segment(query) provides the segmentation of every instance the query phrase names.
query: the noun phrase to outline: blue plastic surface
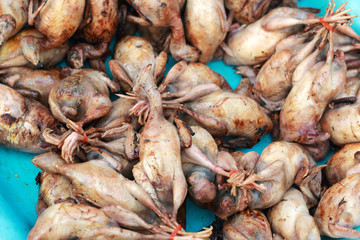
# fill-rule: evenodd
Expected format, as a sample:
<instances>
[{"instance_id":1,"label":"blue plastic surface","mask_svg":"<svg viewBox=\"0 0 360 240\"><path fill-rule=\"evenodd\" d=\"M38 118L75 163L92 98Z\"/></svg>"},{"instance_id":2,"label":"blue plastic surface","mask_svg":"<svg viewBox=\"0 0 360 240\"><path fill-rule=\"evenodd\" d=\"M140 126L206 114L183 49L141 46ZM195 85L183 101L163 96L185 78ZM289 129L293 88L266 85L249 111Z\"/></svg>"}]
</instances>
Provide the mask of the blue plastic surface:
<instances>
[{"instance_id":1,"label":"blue plastic surface","mask_svg":"<svg viewBox=\"0 0 360 240\"><path fill-rule=\"evenodd\" d=\"M36 219L35 207L38 196L38 187L35 183L35 178L39 171L30 161L36 154L25 153L0 147L0 184L1 188L0 203L0 240L26 239L29 232L35 223ZM199 231L202 227L210 225L214 219L214 215L208 210L199 209L187 198L187 225L186 227L188 231ZM233 67L224 65L220 60L207 64L213 69L223 75L234 89L240 82L240 76L235 74ZM323 14L328 4L328 0L299 0L299 6L317 7L322 9L321 15ZM273 140L269 134L261 138L260 142L251 149L240 149L246 152L254 150L259 153ZM360 14L359 0L350 0L346 8L353 8L350 14ZM356 18L352 26L359 34L360 30L360 21ZM335 1L337 6L346 1L342 0ZM326 159L320 162L319 164L325 163L330 155L330 152ZM167 66L167 70L174 62L170 61ZM325 237L322 239L330 239Z\"/></svg>"}]
</instances>

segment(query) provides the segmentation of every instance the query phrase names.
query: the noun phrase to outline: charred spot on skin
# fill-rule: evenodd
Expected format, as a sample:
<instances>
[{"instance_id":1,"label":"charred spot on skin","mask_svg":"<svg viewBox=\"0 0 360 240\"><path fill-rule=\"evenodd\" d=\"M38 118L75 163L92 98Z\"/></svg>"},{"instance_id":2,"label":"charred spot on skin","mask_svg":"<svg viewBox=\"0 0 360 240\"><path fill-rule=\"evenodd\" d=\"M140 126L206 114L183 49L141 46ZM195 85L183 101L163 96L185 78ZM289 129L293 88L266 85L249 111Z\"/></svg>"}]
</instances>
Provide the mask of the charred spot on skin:
<instances>
[{"instance_id":1,"label":"charred spot on skin","mask_svg":"<svg viewBox=\"0 0 360 240\"><path fill-rule=\"evenodd\" d=\"M1 116L2 121L7 125L11 126L12 125L17 122L17 118L15 118L9 114L5 114Z\"/></svg>"},{"instance_id":2,"label":"charred spot on skin","mask_svg":"<svg viewBox=\"0 0 360 240\"><path fill-rule=\"evenodd\" d=\"M109 5L109 1L108 0L104 0L102 4L104 6L108 6Z\"/></svg>"},{"instance_id":3,"label":"charred spot on skin","mask_svg":"<svg viewBox=\"0 0 360 240\"><path fill-rule=\"evenodd\" d=\"M347 202L344 200L345 198L344 196L340 202L339 201L338 207L339 207Z\"/></svg>"},{"instance_id":4,"label":"charred spot on skin","mask_svg":"<svg viewBox=\"0 0 360 240\"><path fill-rule=\"evenodd\" d=\"M138 14L142 16L148 23L152 24L152 21L146 17L136 5L136 4L132 2L131 4L134 8L137 13L138 11Z\"/></svg>"},{"instance_id":5,"label":"charred spot on skin","mask_svg":"<svg viewBox=\"0 0 360 240\"><path fill-rule=\"evenodd\" d=\"M234 123L236 127L236 128L240 128L240 129L244 127L245 125L244 121L237 119L236 120L235 118Z\"/></svg>"},{"instance_id":6,"label":"charred spot on skin","mask_svg":"<svg viewBox=\"0 0 360 240\"><path fill-rule=\"evenodd\" d=\"M76 240L80 238L78 236L74 236L67 239L68 240Z\"/></svg>"},{"instance_id":7,"label":"charred spot on skin","mask_svg":"<svg viewBox=\"0 0 360 240\"><path fill-rule=\"evenodd\" d=\"M167 6L166 3L161 3L160 7L166 7Z\"/></svg>"},{"instance_id":8,"label":"charred spot on skin","mask_svg":"<svg viewBox=\"0 0 360 240\"><path fill-rule=\"evenodd\" d=\"M36 185L40 185L41 183L41 172L39 172L35 178L36 184Z\"/></svg>"},{"instance_id":9,"label":"charred spot on skin","mask_svg":"<svg viewBox=\"0 0 360 240\"><path fill-rule=\"evenodd\" d=\"M262 135L266 132L267 128L267 125L262 126L264 127L258 128L256 135L257 134Z\"/></svg>"},{"instance_id":10,"label":"charred spot on skin","mask_svg":"<svg viewBox=\"0 0 360 240\"><path fill-rule=\"evenodd\" d=\"M143 142L146 143L152 141L149 139L144 139Z\"/></svg>"},{"instance_id":11,"label":"charred spot on skin","mask_svg":"<svg viewBox=\"0 0 360 240\"><path fill-rule=\"evenodd\" d=\"M107 17L108 15L106 11L104 9L102 12L101 10L101 14L103 17Z\"/></svg>"}]
</instances>

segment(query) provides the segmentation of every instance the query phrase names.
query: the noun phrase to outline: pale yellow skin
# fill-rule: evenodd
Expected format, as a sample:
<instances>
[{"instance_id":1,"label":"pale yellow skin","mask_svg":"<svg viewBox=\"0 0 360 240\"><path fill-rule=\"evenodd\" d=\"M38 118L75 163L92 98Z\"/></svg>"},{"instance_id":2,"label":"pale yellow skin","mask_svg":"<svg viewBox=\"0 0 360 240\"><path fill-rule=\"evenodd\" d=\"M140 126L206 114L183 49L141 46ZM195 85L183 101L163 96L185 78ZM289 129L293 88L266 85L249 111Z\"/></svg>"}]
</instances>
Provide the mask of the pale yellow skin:
<instances>
[{"instance_id":1,"label":"pale yellow skin","mask_svg":"<svg viewBox=\"0 0 360 240\"><path fill-rule=\"evenodd\" d=\"M328 189L322 197L316 210L314 218L319 228L321 234L334 238L353 238L357 239L360 238L360 231L352 229L360 225L360 204L359 200L360 192L360 174L354 174L345 178Z\"/></svg>"},{"instance_id":2,"label":"pale yellow skin","mask_svg":"<svg viewBox=\"0 0 360 240\"><path fill-rule=\"evenodd\" d=\"M1 46L0 51L0 68L8 67L21 66L26 66L35 67L24 55L20 43L23 38L27 36L33 36L40 39L45 37L40 32L35 29L31 28L26 28L15 36L7 41L4 45ZM40 53L39 60L40 64L47 67L52 66L56 64L62 60L66 54L68 47L66 44L64 44L57 47L49 49L40 48Z\"/></svg>"},{"instance_id":3,"label":"pale yellow skin","mask_svg":"<svg viewBox=\"0 0 360 240\"><path fill-rule=\"evenodd\" d=\"M27 11L28 13L28 8L29 0L3 0L1 1L0 2L0 16L3 15L8 14L12 16L15 20L16 24L15 23L15 27L11 32L11 33L1 40L5 42L8 39L13 36L21 30L27 22L28 18Z\"/></svg>"},{"instance_id":4,"label":"pale yellow skin","mask_svg":"<svg viewBox=\"0 0 360 240\"><path fill-rule=\"evenodd\" d=\"M114 54L114 59L119 61L126 72L130 78L130 79L134 80L140 70L149 64L154 65L155 61L155 52L151 44L145 39L141 37L135 36L127 36L115 45Z\"/></svg>"},{"instance_id":5,"label":"pale yellow skin","mask_svg":"<svg viewBox=\"0 0 360 240\"><path fill-rule=\"evenodd\" d=\"M85 7L85 0L68 0L64 1L50 0L46 2L46 3L39 13L35 19L35 28L40 32L46 36L46 40L41 41L42 46L47 49L56 47L60 45L71 37L75 32L79 26L83 18L84 11ZM35 5L34 10L36 10L39 5Z\"/></svg>"},{"instance_id":6,"label":"pale yellow skin","mask_svg":"<svg viewBox=\"0 0 360 240\"><path fill-rule=\"evenodd\" d=\"M353 144L348 144L343 147L338 151L331 156L327 163L325 170L326 177L330 185L332 185L340 181L346 177L347 171L359 164L360 162L357 156L360 152L360 143L351 143Z\"/></svg>"},{"instance_id":7,"label":"pale yellow skin","mask_svg":"<svg viewBox=\"0 0 360 240\"><path fill-rule=\"evenodd\" d=\"M294 184L301 185L301 182L308 176L309 172L316 167L316 163L308 152L298 144L281 141L279 142L274 142L267 146L263 151L255 166L254 170L257 176L265 178L264 180L260 180L259 185L266 187L265 191L254 194L254 201L248 206L253 209L262 209L270 207L279 202L283 197L286 191ZM320 182L318 182L313 186L320 188ZM309 196L315 194L313 193L308 196L311 197L320 197L318 196ZM316 189L319 194L321 189ZM318 176L315 181L319 180ZM321 180L321 172L319 175Z\"/></svg>"},{"instance_id":8,"label":"pale yellow skin","mask_svg":"<svg viewBox=\"0 0 360 240\"><path fill-rule=\"evenodd\" d=\"M247 240L268 239L272 239L272 234L269 223L266 217L262 212L258 210L253 210L247 209L234 215L224 222L223 235L224 240Z\"/></svg>"},{"instance_id":9,"label":"pale yellow skin","mask_svg":"<svg viewBox=\"0 0 360 240\"><path fill-rule=\"evenodd\" d=\"M228 28L226 20L226 15L223 0L188 0L186 4L185 17L185 27L186 37L189 42L201 52L198 61L205 64L212 60L214 54L216 50L227 34Z\"/></svg>"},{"instance_id":10,"label":"pale yellow skin","mask_svg":"<svg viewBox=\"0 0 360 240\"><path fill-rule=\"evenodd\" d=\"M120 67L128 79L132 82L134 81L139 71L145 67L150 64L155 68L156 54L151 44L145 39L141 37L135 36L126 36L120 41L115 45L114 52L114 60L109 61L109 65L112 73L116 76L116 71L118 71L116 68ZM130 91L130 87L127 83L122 83L122 87L126 91Z\"/></svg>"},{"instance_id":11,"label":"pale yellow skin","mask_svg":"<svg viewBox=\"0 0 360 240\"><path fill-rule=\"evenodd\" d=\"M330 139L333 143L337 145L342 146L349 143L353 143L360 142L360 128L358 123L360 120L360 114L359 116L360 108L360 102L356 102L350 105L346 105L341 107L328 110L321 119L320 124L322 129L330 134Z\"/></svg>"},{"instance_id":12,"label":"pale yellow skin","mask_svg":"<svg viewBox=\"0 0 360 240\"><path fill-rule=\"evenodd\" d=\"M290 188L285 194L283 198L279 203L269 209L268 216L271 227L274 232L279 234L286 239L291 240L319 240L321 239L319 231L314 219L310 214L302 195L300 191L294 188Z\"/></svg>"},{"instance_id":13,"label":"pale yellow skin","mask_svg":"<svg viewBox=\"0 0 360 240\"><path fill-rule=\"evenodd\" d=\"M34 165L50 173L58 173L70 179L73 187L73 194L76 198L84 200L93 204L96 206L101 207L109 205L119 205L124 208L137 214L148 222L152 222L156 217L155 213L153 212L145 205L143 203L147 204L151 200L149 195L138 185L117 172L106 163L98 160L94 160L82 163L67 164L56 154L51 152L35 157L32 161Z\"/></svg>"},{"instance_id":14,"label":"pale yellow skin","mask_svg":"<svg viewBox=\"0 0 360 240\"><path fill-rule=\"evenodd\" d=\"M221 136L221 135L242 137L251 139L255 137L260 128L265 128L264 134L272 130L273 124L270 119L256 102L250 98L234 93L219 90L196 100L185 104L188 109L197 113L203 114L216 119L224 123L227 128L227 133L220 132L216 129L206 129L215 136ZM195 122L195 120L189 120L189 122Z\"/></svg>"},{"instance_id":15,"label":"pale yellow skin","mask_svg":"<svg viewBox=\"0 0 360 240\"><path fill-rule=\"evenodd\" d=\"M280 114L280 134L282 140L291 141L297 141L303 143L310 143L312 140L307 137L308 131L312 130L320 120L329 102L337 97L343 90L346 82L346 65L343 57L333 59L335 60L330 64L324 62L320 62L314 65L309 71L305 73L302 79L295 83L285 101ZM332 78L328 76L332 73Z\"/></svg>"},{"instance_id":16,"label":"pale yellow skin","mask_svg":"<svg viewBox=\"0 0 360 240\"><path fill-rule=\"evenodd\" d=\"M337 99L345 98L350 97L356 97L357 94L359 89L360 89L360 77L350 77L352 78L347 78L346 83L342 92L337 95Z\"/></svg>"},{"instance_id":17,"label":"pale yellow skin","mask_svg":"<svg viewBox=\"0 0 360 240\"><path fill-rule=\"evenodd\" d=\"M194 87L195 85L212 83L215 84L224 90L231 90L231 88L225 79L218 73L214 71L210 68L204 64L196 62L197 63L191 63L187 65L185 70L175 79L171 81L168 85L168 87L172 92L176 92Z\"/></svg>"},{"instance_id":18,"label":"pale yellow skin","mask_svg":"<svg viewBox=\"0 0 360 240\"><path fill-rule=\"evenodd\" d=\"M77 236L85 239L87 235L91 237L92 232L103 227L118 226L115 222L109 218L99 209L83 204L76 204L66 202L68 203L62 203L56 204L44 211L42 215L38 219L35 225L30 232L27 239L29 240L42 239L68 239Z\"/></svg>"},{"instance_id":19,"label":"pale yellow skin","mask_svg":"<svg viewBox=\"0 0 360 240\"><path fill-rule=\"evenodd\" d=\"M231 52L232 56L225 54L224 57L224 62L229 65L253 65L261 63L267 60L275 51L276 44L281 40L290 35L300 30L301 26L296 26L275 31L268 31L263 27L268 21L275 17L291 17L299 19L305 19L315 16L298 9L292 8L284 8L278 8L273 10L255 22L247 26L240 31L230 32L227 44Z\"/></svg>"}]
</instances>

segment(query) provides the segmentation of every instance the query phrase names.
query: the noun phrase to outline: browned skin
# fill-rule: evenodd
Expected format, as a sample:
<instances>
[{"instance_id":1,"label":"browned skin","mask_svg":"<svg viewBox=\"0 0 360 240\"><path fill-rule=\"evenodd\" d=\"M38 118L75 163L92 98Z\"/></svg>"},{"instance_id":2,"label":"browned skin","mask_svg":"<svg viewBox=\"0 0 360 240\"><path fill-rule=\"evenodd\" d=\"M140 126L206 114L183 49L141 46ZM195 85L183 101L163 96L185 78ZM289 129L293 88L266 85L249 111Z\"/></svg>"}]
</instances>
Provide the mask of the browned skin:
<instances>
[{"instance_id":1,"label":"browned skin","mask_svg":"<svg viewBox=\"0 0 360 240\"><path fill-rule=\"evenodd\" d=\"M204 64L196 62L197 63L192 63L188 64L183 72L177 78L173 80L167 85L169 90L172 92L176 92L188 89L200 84L205 84L212 83L218 86L222 89L227 91L232 89L227 82L220 74L214 71Z\"/></svg>"},{"instance_id":2,"label":"browned skin","mask_svg":"<svg viewBox=\"0 0 360 240\"><path fill-rule=\"evenodd\" d=\"M0 46L10 38L21 30L27 22L28 16L27 17L28 6L29 0L5 0L0 2Z\"/></svg>"},{"instance_id":3,"label":"browned skin","mask_svg":"<svg viewBox=\"0 0 360 240\"><path fill-rule=\"evenodd\" d=\"M220 44L224 39L230 27L232 20L232 13L228 20L227 18L223 0L211 0L206 2L206 4L201 0L188 0L186 4L186 8L184 17L185 23L186 38L190 43L200 51L199 62L206 64L213 59L213 56Z\"/></svg>"},{"instance_id":4,"label":"browned skin","mask_svg":"<svg viewBox=\"0 0 360 240\"><path fill-rule=\"evenodd\" d=\"M247 209L243 211L234 215L224 222L223 234L224 240L232 240L245 239L249 240L264 239L271 239L272 234L269 223L266 217L262 212L258 210L253 210Z\"/></svg>"},{"instance_id":5,"label":"browned skin","mask_svg":"<svg viewBox=\"0 0 360 240\"><path fill-rule=\"evenodd\" d=\"M360 231L352 229L360 225L360 212L359 214L360 204L359 200L360 192L359 193L360 185L360 174L354 174L345 178L341 181L335 184L327 190L321 199L315 213L314 217L321 234L334 238L360 238Z\"/></svg>"},{"instance_id":6,"label":"browned skin","mask_svg":"<svg viewBox=\"0 0 360 240\"><path fill-rule=\"evenodd\" d=\"M161 98L160 94L156 89L150 64L141 70L134 85L134 92L143 99L147 98L150 105L150 111L149 116L143 129L140 137L139 154L140 163L138 168L140 173L144 174L146 179L153 185L152 194L156 193L157 197L154 201L160 201L167 209L172 219L176 221L177 212L186 197L187 189L186 181L182 169L180 151L180 142L178 134L173 124L169 122L164 118ZM139 175L134 173L135 180ZM139 179L143 179L144 177L140 174Z\"/></svg>"},{"instance_id":7,"label":"browned skin","mask_svg":"<svg viewBox=\"0 0 360 240\"><path fill-rule=\"evenodd\" d=\"M0 70L1 82L1 83L6 84L8 84L10 78L11 80L12 78L12 76L16 76L16 75L20 76L25 75L32 72L33 70L32 68L28 67L8 67L10 68L5 68Z\"/></svg>"},{"instance_id":8,"label":"browned skin","mask_svg":"<svg viewBox=\"0 0 360 240\"><path fill-rule=\"evenodd\" d=\"M71 37L75 32L79 26L83 18L84 11L85 7L85 0L74 0L60 1L52 0L44 1L34 0L30 0L29 5L29 17L28 21L29 25L35 25L35 28L46 37L40 40L40 45L46 49L50 49L59 46Z\"/></svg>"},{"instance_id":9,"label":"browned skin","mask_svg":"<svg viewBox=\"0 0 360 240\"><path fill-rule=\"evenodd\" d=\"M56 64L62 60L66 54L68 47L66 44L59 45L58 47L47 49L42 48L38 42L37 43L38 39L42 39L44 37L41 33L36 30L32 28L26 28L16 35L7 41L0 49L0 68L12 67L17 66L28 66L32 67L37 66L39 67L44 66L52 66Z\"/></svg>"},{"instance_id":10,"label":"browned skin","mask_svg":"<svg viewBox=\"0 0 360 240\"><path fill-rule=\"evenodd\" d=\"M312 57L311 54L314 48L325 30L325 28L321 28L311 41L307 43L302 43L310 37L308 33L299 34L293 39L286 39L283 41L289 40L285 46L281 48L277 44L277 50L264 64L256 76L254 84L254 90L261 98L265 103L265 107L271 110L276 110L280 108L283 102L290 91L292 86L292 82L293 74L297 67L301 68L300 63L305 59ZM315 51L319 53L322 47L320 47ZM274 106L278 105L277 108ZM323 46L325 42L321 45Z\"/></svg>"},{"instance_id":11,"label":"browned skin","mask_svg":"<svg viewBox=\"0 0 360 240\"><path fill-rule=\"evenodd\" d=\"M105 115L111 110L112 104L110 100L108 86L110 86L113 91L118 91L117 87L104 73L89 69L83 69L75 73L55 84L50 93L49 100L49 104L52 112L57 119L66 124L71 128L80 133L83 133L82 126L89 122Z\"/></svg>"},{"instance_id":12,"label":"browned skin","mask_svg":"<svg viewBox=\"0 0 360 240\"><path fill-rule=\"evenodd\" d=\"M360 143L351 143L353 144L348 144L332 155L328 161L325 170L326 177L330 185L333 185L338 182L345 178L349 170L358 168L360 161Z\"/></svg>"},{"instance_id":13,"label":"browned skin","mask_svg":"<svg viewBox=\"0 0 360 240\"><path fill-rule=\"evenodd\" d=\"M88 23L82 27L81 31L82 30L85 40L92 43L107 42L111 42L112 39L116 31L119 22L119 18L118 1L114 0L105 0L101 1L91 0L86 0L86 7L84 17L84 22Z\"/></svg>"},{"instance_id":14,"label":"browned skin","mask_svg":"<svg viewBox=\"0 0 360 240\"><path fill-rule=\"evenodd\" d=\"M294 183L299 186L304 196L304 198L308 206L313 206L317 204L321 189L321 170L323 166L317 167L315 162L307 151L299 144L286 142L273 142L264 149L259 159L253 157L247 158L243 158L242 161L247 161L249 166L254 165L255 161L254 173L248 176L242 181L242 185L238 190L235 197L230 194L230 191L221 190L212 205L212 211L221 218L225 218L248 207L251 209L264 209L272 206L278 203L283 197L285 193ZM229 182L232 178L230 176Z\"/></svg>"},{"instance_id":15,"label":"browned skin","mask_svg":"<svg viewBox=\"0 0 360 240\"><path fill-rule=\"evenodd\" d=\"M305 201L300 191L294 188L290 188L285 194L283 198L279 203L269 209L268 216L269 220L272 230L280 235L286 239L311 240L319 240L321 239L319 231L314 219L310 214Z\"/></svg>"},{"instance_id":16,"label":"browned skin","mask_svg":"<svg viewBox=\"0 0 360 240\"><path fill-rule=\"evenodd\" d=\"M99 160L104 161L108 163L121 174L127 178L133 179L132 170L133 166L139 161L129 161L126 157L125 150L124 139L120 139L107 142L101 142L97 143L90 140L88 140L89 146L81 146L87 153L87 160Z\"/></svg>"},{"instance_id":17,"label":"browned skin","mask_svg":"<svg viewBox=\"0 0 360 240\"><path fill-rule=\"evenodd\" d=\"M164 27L170 27L172 32L170 43L170 52L173 58L177 61L183 60L193 62L197 60L199 56L198 51L194 48L186 44L185 34L180 14L180 5L179 0L152 0L148 1L134 0L127 0L127 2L131 4L139 14L139 17L132 16L128 16L127 19L129 20L145 26Z\"/></svg>"},{"instance_id":18,"label":"browned skin","mask_svg":"<svg viewBox=\"0 0 360 240\"><path fill-rule=\"evenodd\" d=\"M125 123L129 123L133 120L131 116L129 116L129 109L137 102L133 101L135 100L123 99L120 98L115 101L112 102L112 106L111 110L96 123L95 128L99 128L103 131L109 130L113 128L120 127Z\"/></svg>"},{"instance_id":19,"label":"browned skin","mask_svg":"<svg viewBox=\"0 0 360 240\"><path fill-rule=\"evenodd\" d=\"M34 152L38 153L50 148L50 146L44 142L41 136L42 132L47 128L54 129L58 122L52 115L49 109L38 102L34 100L23 97L15 90L5 85L0 84L0 102L1 100L0 109L0 133L1 145L23 151L30 152Z\"/></svg>"},{"instance_id":20,"label":"browned skin","mask_svg":"<svg viewBox=\"0 0 360 240\"><path fill-rule=\"evenodd\" d=\"M18 91L22 95L30 98L34 98L39 101L46 106L48 106L48 100L51 90L56 83L60 81L61 77L61 69L53 69L49 70L36 70L27 74L21 76L17 75L12 80L7 83Z\"/></svg>"},{"instance_id":21,"label":"browned skin","mask_svg":"<svg viewBox=\"0 0 360 240\"><path fill-rule=\"evenodd\" d=\"M41 172L40 179L39 194L39 198L43 199L43 200L47 206L48 207L49 207L60 202L65 200L73 198L71 181L66 177L62 175L58 174L52 174L45 172Z\"/></svg>"},{"instance_id":22,"label":"browned skin","mask_svg":"<svg viewBox=\"0 0 360 240\"><path fill-rule=\"evenodd\" d=\"M291 141L295 141L306 144L310 144L326 140L330 136L326 133L322 133L315 128L330 101L336 98L336 96L342 92L346 82L346 66L343 52L338 52L333 55L332 51L329 51L327 61L325 62L320 62L314 65L304 74L302 79L295 83L293 87L285 101L280 114L280 134L282 140ZM331 60L334 55L335 57L334 61Z\"/></svg>"},{"instance_id":23,"label":"browned skin","mask_svg":"<svg viewBox=\"0 0 360 240\"><path fill-rule=\"evenodd\" d=\"M86 42L91 43L95 43L99 44L94 46L91 44L83 43L74 45L70 50L68 54L68 60L71 66L77 68L81 68L86 58L98 58L107 52L108 46L116 32L119 22L118 0L105 0L101 1L93 0L87 0L83 21L79 29L80 33Z\"/></svg>"},{"instance_id":24,"label":"browned skin","mask_svg":"<svg viewBox=\"0 0 360 240\"><path fill-rule=\"evenodd\" d=\"M255 144L261 136L271 131L273 127L273 124L268 116L263 111L259 105L253 100L247 97L238 94L219 90L191 102L184 104L188 109L196 113L202 114L222 122L222 126L208 126L208 120L206 120L195 118L187 118L187 122L190 124L195 124L199 122L201 126L205 127L209 132L216 136L233 136L238 138L238 142L229 142L230 145L237 146L251 146Z\"/></svg>"},{"instance_id":25,"label":"browned skin","mask_svg":"<svg viewBox=\"0 0 360 240\"><path fill-rule=\"evenodd\" d=\"M268 9L271 2L272 1L266 0L249 0L251 1L243 0L225 0L225 4L226 8L230 10L234 10L235 14L235 18L238 23L243 24L247 24L255 22L258 19L263 16Z\"/></svg>"},{"instance_id":26,"label":"browned skin","mask_svg":"<svg viewBox=\"0 0 360 240\"><path fill-rule=\"evenodd\" d=\"M171 32L171 29L167 27L161 28L163 27L149 27L138 25L137 28L141 36L149 41L156 51L159 52L164 51L167 47L168 49L168 40L170 36Z\"/></svg>"}]
</instances>

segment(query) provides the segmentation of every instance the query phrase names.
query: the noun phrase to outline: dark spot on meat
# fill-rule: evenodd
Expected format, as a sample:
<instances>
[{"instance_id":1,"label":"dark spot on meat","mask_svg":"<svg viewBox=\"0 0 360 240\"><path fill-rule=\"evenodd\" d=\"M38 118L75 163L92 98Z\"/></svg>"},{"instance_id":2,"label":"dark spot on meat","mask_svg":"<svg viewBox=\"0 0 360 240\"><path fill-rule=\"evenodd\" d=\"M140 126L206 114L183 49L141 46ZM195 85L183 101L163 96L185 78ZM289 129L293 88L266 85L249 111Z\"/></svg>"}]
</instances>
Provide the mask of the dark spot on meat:
<instances>
[{"instance_id":1,"label":"dark spot on meat","mask_svg":"<svg viewBox=\"0 0 360 240\"><path fill-rule=\"evenodd\" d=\"M108 14L107 13L104 9L102 12L101 10L101 14L103 17L107 17Z\"/></svg>"},{"instance_id":2,"label":"dark spot on meat","mask_svg":"<svg viewBox=\"0 0 360 240\"><path fill-rule=\"evenodd\" d=\"M167 6L166 3L161 3L160 7L166 7Z\"/></svg>"},{"instance_id":3,"label":"dark spot on meat","mask_svg":"<svg viewBox=\"0 0 360 240\"><path fill-rule=\"evenodd\" d=\"M41 131L41 124L39 122L37 125L38 130Z\"/></svg>"},{"instance_id":4,"label":"dark spot on meat","mask_svg":"<svg viewBox=\"0 0 360 240\"><path fill-rule=\"evenodd\" d=\"M67 239L68 240L76 240L80 238L78 236L74 236Z\"/></svg>"},{"instance_id":5,"label":"dark spot on meat","mask_svg":"<svg viewBox=\"0 0 360 240\"><path fill-rule=\"evenodd\" d=\"M102 4L104 5L102 6L108 6L109 4L109 0L104 0Z\"/></svg>"},{"instance_id":6,"label":"dark spot on meat","mask_svg":"<svg viewBox=\"0 0 360 240\"><path fill-rule=\"evenodd\" d=\"M5 124L10 126L15 123L16 123L17 120L18 119L13 117L9 114L5 114L1 116L1 118L4 124L5 122Z\"/></svg>"},{"instance_id":7,"label":"dark spot on meat","mask_svg":"<svg viewBox=\"0 0 360 240\"><path fill-rule=\"evenodd\" d=\"M36 185L40 185L41 181L41 172L39 172L35 179L36 183Z\"/></svg>"},{"instance_id":8,"label":"dark spot on meat","mask_svg":"<svg viewBox=\"0 0 360 240\"><path fill-rule=\"evenodd\" d=\"M345 199L344 201L345 197L344 196L340 202L339 201L338 207L342 206L341 205L346 203Z\"/></svg>"},{"instance_id":9,"label":"dark spot on meat","mask_svg":"<svg viewBox=\"0 0 360 240\"><path fill-rule=\"evenodd\" d=\"M236 128L241 129L243 128L245 124L244 121L237 119L236 120L235 118L234 123L236 127Z\"/></svg>"},{"instance_id":10,"label":"dark spot on meat","mask_svg":"<svg viewBox=\"0 0 360 240\"><path fill-rule=\"evenodd\" d=\"M144 139L143 142L146 142L144 143L149 142L152 140L148 139Z\"/></svg>"}]
</instances>

